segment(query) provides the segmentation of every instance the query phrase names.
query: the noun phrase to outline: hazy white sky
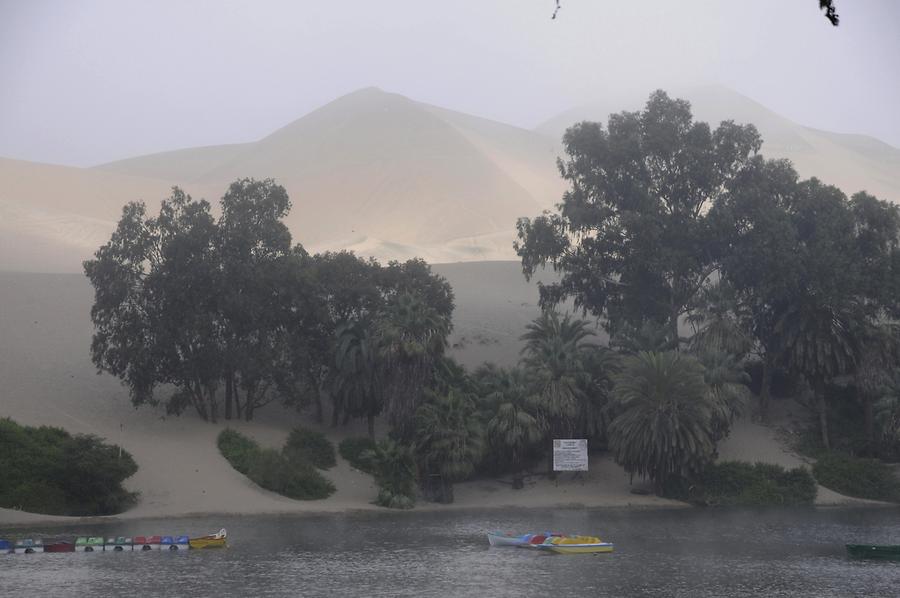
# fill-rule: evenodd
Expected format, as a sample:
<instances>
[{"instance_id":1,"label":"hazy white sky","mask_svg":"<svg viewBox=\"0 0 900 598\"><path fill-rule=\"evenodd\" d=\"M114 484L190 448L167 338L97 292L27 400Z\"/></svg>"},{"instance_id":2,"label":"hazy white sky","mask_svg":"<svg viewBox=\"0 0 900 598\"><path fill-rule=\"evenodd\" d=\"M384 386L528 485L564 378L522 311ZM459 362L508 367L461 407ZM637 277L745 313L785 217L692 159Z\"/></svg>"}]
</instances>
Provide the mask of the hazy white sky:
<instances>
[{"instance_id":1,"label":"hazy white sky","mask_svg":"<svg viewBox=\"0 0 900 598\"><path fill-rule=\"evenodd\" d=\"M422 101L530 128L562 111L623 88L645 89L711 83L725 84L799 123L834 131L866 133L900 147L900 0L835 0L842 24L834 29L819 12L817 0L563 0L558 18L551 22L554 0L267 0L245 1L180 0L0 0L0 156L82 166L166 149L255 140L344 93L372 85Z\"/></svg>"}]
</instances>

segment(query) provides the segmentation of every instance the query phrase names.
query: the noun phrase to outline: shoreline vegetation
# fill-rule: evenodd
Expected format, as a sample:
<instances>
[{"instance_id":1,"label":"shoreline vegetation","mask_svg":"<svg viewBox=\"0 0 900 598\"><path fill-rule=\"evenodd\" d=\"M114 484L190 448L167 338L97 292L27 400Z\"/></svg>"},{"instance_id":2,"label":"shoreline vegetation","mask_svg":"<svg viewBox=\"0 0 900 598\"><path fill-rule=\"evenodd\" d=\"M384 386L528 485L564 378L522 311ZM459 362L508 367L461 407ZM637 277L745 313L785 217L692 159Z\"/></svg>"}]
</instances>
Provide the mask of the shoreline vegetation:
<instances>
[{"instance_id":1,"label":"shoreline vegetation","mask_svg":"<svg viewBox=\"0 0 900 598\"><path fill-rule=\"evenodd\" d=\"M191 481L193 497L137 470L142 502L131 516L179 514L198 504L220 505L201 512L342 512L380 507L429 509L575 505L598 507L676 505L675 497L700 505L802 505L856 502L816 483L872 497L900 500L900 486L887 462L900 456L900 236L900 208L861 191L851 197L815 178L802 181L789 162L759 155L762 139L754 125L724 121L715 128L693 120L689 103L657 90L641 112L624 112L603 123L578 122L565 133L559 171L569 187L556 211L518 219L516 249L526 281L550 265L557 277L538 288L539 314L515 328L521 349L502 365L485 360L465 366L453 357L456 296L453 286L421 258L383 264L347 251L312 255L293 240L284 220L292 205L285 189L273 180L238 179L227 188L216 214L208 200L195 200L176 186L154 216L143 202L127 203L113 236L83 266L92 289L90 358L97 371L116 377L139 412L131 419L169 437L171 456L201 452L205 466L180 470ZM785 451L765 425L788 400L802 408L802 442L813 463ZM595 453L589 472L570 475L551 471L554 440L584 438ZM289 499L323 500L307 510ZM189 435L170 435L179 423ZM574 304L580 317L560 308Z\"/></svg>"}]
</instances>

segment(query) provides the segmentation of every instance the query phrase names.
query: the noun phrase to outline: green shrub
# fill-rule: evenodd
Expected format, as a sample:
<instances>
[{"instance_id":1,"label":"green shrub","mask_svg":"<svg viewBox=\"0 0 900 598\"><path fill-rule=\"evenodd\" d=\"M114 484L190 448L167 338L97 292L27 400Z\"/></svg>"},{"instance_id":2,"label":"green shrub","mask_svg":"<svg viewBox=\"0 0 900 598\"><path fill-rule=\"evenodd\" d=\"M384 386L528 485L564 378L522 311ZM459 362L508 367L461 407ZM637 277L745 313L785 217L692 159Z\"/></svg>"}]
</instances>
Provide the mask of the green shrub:
<instances>
[{"instance_id":1,"label":"green shrub","mask_svg":"<svg viewBox=\"0 0 900 598\"><path fill-rule=\"evenodd\" d=\"M727 461L709 465L691 486L683 486L677 497L696 503L714 506L770 506L810 505L814 502L817 492L816 481L806 468L800 467L788 470L778 465L759 463L754 464L738 461Z\"/></svg>"},{"instance_id":2,"label":"green shrub","mask_svg":"<svg viewBox=\"0 0 900 598\"><path fill-rule=\"evenodd\" d=\"M226 429L218 436L218 444L220 451L235 469L263 488L294 499L303 500L311 500L327 498L335 491L335 486L315 468L301 451L265 449L260 448L256 442L233 430Z\"/></svg>"},{"instance_id":3,"label":"green shrub","mask_svg":"<svg viewBox=\"0 0 900 598\"><path fill-rule=\"evenodd\" d=\"M377 443L374 449L363 453L360 457L371 464L379 491L375 503L383 507L405 509L412 508L415 502L416 470L414 456L411 448L390 439L386 439Z\"/></svg>"},{"instance_id":4,"label":"green shrub","mask_svg":"<svg viewBox=\"0 0 900 598\"><path fill-rule=\"evenodd\" d=\"M875 459L856 458L833 452L820 454L813 468L813 474L821 485L846 495L861 498L886 501L900 502L900 482L889 466Z\"/></svg>"},{"instance_id":5,"label":"green shrub","mask_svg":"<svg viewBox=\"0 0 900 598\"><path fill-rule=\"evenodd\" d=\"M339 449L341 456L357 469L370 474L374 474L374 466L368 458L375 449L376 445L375 441L368 437L349 437L340 442Z\"/></svg>"},{"instance_id":6,"label":"green shrub","mask_svg":"<svg viewBox=\"0 0 900 598\"><path fill-rule=\"evenodd\" d=\"M250 463L250 467L247 475L253 482L266 489L299 500L310 500L326 498L335 491L334 485L309 463L302 460L294 460L287 458L284 454L272 449L262 449L255 454Z\"/></svg>"},{"instance_id":7,"label":"green shrub","mask_svg":"<svg viewBox=\"0 0 900 598\"><path fill-rule=\"evenodd\" d=\"M260 450L259 445L251 439L236 431L229 429L225 429L219 434L217 442L220 452L229 462L235 470L246 475L249 470L250 464L253 458Z\"/></svg>"},{"instance_id":8,"label":"green shrub","mask_svg":"<svg viewBox=\"0 0 900 598\"><path fill-rule=\"evenodd\" d=\"M130 454L116 446L105 444L100 438L90 435L71 435L61 428L21 426L7 418L0 420L0 506L47 514L80 516L109 515L121 512L136 503L136 494L127 491L121 486L122 482L137 471L137 466Z\"/></svg>"},{"instance_id":9,"label":"green shrub","mask_svg":"<svg viewBox=\"0 0 900 598\"><path fill-rule=\"evenodd\" d=\"M336 453L333 445L322 433L298 427L291 432L286 442L283 452L290 457L304 459L320 469L328 469L336 465Z\"/></svg>"}]
</instances>

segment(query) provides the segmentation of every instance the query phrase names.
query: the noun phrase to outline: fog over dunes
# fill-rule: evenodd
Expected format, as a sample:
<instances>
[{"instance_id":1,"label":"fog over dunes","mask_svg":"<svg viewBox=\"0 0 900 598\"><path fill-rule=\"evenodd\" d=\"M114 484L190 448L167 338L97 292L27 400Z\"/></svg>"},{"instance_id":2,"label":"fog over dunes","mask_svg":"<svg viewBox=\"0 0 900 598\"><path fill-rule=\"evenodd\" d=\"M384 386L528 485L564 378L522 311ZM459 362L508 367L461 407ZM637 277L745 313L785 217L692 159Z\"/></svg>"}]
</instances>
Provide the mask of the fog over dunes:
<instances>
[{"instance_id":1,"label":"fog over dunes","mask_svg":"<svg viewBox=\"0 0 900 598\"><path fill-rule=\"evenodd\" d=\"M800 125L777 114L761 104L721 85L669 89L669 95L690 101L695 120L708 122L713 127L725 120L755 124L764 141L761 152L768 158L788 158L803 178L815 176L825 182L839 187L849 195L863 189L881 198L900 203L900 149L869 136L828 132ZM651 90L644 94L621 94L611 91L604 101L580 106L561 113L538 126L536 130L552 137L560 137L572 123L586 120L606 122L610 113L641 110Z\"/></svg>"},{"instance_id":2,"label":"fog over dunes","mask_svg":"<svg viewBox=\"0 0 900 598\"><path fill-rule=\"evenodd\" d=\"M230 182L240 177L273 178L288 189L294 205L287 221L295 240L313 251L350 249L385 260L420 256L432 263L516 259L512 247L517 217L534 216L558 203L565 187L555 166L565 128L582 119L606 121L608 113L641 108L647 94L626 97L611 90L605 102L572 109L544 123L533 131L433 106L375 88L366 88L337 99L255 142L184 149L125 159L85 169L0 159L0 270L58 272L80 272L80 263L109 238L125 202L144 199L152 213L174 184L215 204ZM671 95L691 100L696 118L715 124L725 119L756 124L765 140L764 155L792 159L802 176L817 176L850 194L863 189L892 202L900 200L900 150L871 137L825 132L801 126L722 86L673 90Z\"/></svg>"}]
</instances>

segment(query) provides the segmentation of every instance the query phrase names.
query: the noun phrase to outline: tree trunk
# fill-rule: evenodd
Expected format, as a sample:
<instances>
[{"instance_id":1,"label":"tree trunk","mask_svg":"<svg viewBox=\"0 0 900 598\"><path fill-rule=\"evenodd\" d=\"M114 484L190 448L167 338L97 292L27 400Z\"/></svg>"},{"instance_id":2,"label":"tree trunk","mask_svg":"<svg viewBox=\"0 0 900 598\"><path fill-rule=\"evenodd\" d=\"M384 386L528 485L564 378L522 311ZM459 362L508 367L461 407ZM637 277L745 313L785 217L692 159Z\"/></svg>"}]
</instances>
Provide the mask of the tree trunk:
<instances>
[{"instance_id":1,"label":"tree trunk","mask_svg":"<svg viewBox=\"0 0 900 598\"><path fill-rule=\"evenodd\" d=\"M759 400L759 414L762 422L768 422L768 412L773 374L773 366L771 358L767 352L763 361L762 379Z\"/></svg>"},{"instance_id":2,"label":"tree trunk","mask_svg":"<svg viewBox=\"0 0 900 598\"><path fill-rule=\"evenodd\" d=\"M373 414L369 413L367 416L367 425L369 438L373 440L375 439L375 435L374 422L375 418Z\"/></svg>"},{"instance_id":3,"label":"tree trunk","mask_svg":"<svg viewBox=\"0 0 900 598\"><path fill-rule=\"evenodd\" d=\"M828 430L827 415L827 406L825 396L825 386L824 381L820 378L816 380L814 388L816 395L820 427L822 438L823 446L826 450L830 450L830 446Z\"/></svg>"},{"instance_id":4,"label":"tree trunk","mask_svg":"<svg viewBox=\"0 0 900 598\"><path fill-rule=\"evenodd\" d=\"M867 456L872 456L875 450L875 438L874 423L873 402L871 396L867 393L862 393L862 397L864 416L864 424L866 443L866 448Z\"/></svg>"},{"instance_id":5,"label":"tree trunk","mask_svg":"<svg viewBox=\"0 0 900 598\"><path fill-rule=\"evenodd\" d=\"M215 388L208 391L208 397L210 408L211 419L211 423L215 424L218 423L218 406Z\"/></svg>"},{"instance_id":6,"label":"tree trunk","mask_svg":"<svg viewBox=\"0 0 900 598\"><path fill-rule=\"evenodd\" d=\"M673 308L670 325L671 330L670 332L672 336L671 341L672 349L675 351L680 351L680 346L678 324L678 315L677 311Z\"/></svg>"},{"instance_id":7,"label":"tree trunk","mask_svg":"<svg viewBox=\"0 0 900 598\"><path fill-rule=\"evenodd\" d=\"M452 503L454 499L452 484L445 481L442 475L436 474L429 475L427 474L423 476L422 489L423 496L427 501L445 504Z\"/></svg>"},{"instance_id":8,"label":"tree trunk","mask_svg":"<svg viewBox=\"0 0 900 598\"><path fill-rule=\"evenodd\" d=\"M254 404L255 400L255 391L248 388L245 394L245 404L244 411L245 421L251 421L253 417Z\"/></svg>"},{"instance_id":9,"label":"tree trunk","mask_svg":"<svg viewBox=\"0 0 900 598\"><path fill-rule=\"evenodd\" d=\"M339 422L341 413L340 406L336 401L332 401L332 409L331 426L335 428L338 427Z\"/></svg>"},{"instance_id":10,"label":"tree trunk","mask_svg":"<svg viewBox=\"0 0 900 598\"><path fill-rule=\"evenodd\" d=\"M225 378L225 420L232 420L233 402L233 379L230 370L227 370Z\"/></svg>"}]
</instances>

